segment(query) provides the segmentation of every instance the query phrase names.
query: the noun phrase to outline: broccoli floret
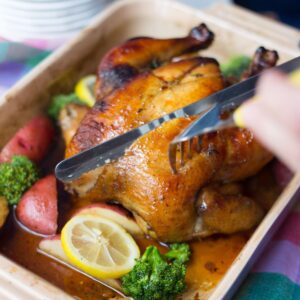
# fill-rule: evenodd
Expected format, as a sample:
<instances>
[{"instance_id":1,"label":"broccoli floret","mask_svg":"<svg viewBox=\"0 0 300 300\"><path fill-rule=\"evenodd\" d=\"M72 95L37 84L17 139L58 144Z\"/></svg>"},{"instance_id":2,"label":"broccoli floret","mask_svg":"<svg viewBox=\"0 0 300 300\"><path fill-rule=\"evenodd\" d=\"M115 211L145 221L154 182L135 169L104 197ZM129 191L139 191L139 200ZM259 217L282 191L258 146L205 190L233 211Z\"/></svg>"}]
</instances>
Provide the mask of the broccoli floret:
<instances>
[{"instance_id":1,"label":"broccoli floret","mask_svg":"<svg viewBox=\"0 0 300 300\"><path fill-rule=\"evenodd\" d=\"M129 273L122 277L122 286L125 293L137 300L153 300L157 299L164 300L171 300L176 298L176 296L184 291L186 287L185 279L186 269L186 263L188 260L190 253L188 244L175 244L171 245L171 249L165 256L161 255L156 247L152 246L148 247L141 258L137 262L133 269Z\"/></svg>"},{"instance_id":2,"label":"broccoli floret","mask_svg":"<svg viewBox=\"0 0 300 300\"><path fill-rule=\"evenodd\" d=\"M0 196L5 197L9 204L12 205L17 204L25 191L30 187L38 180L38 170L35 164L25 156L14 156L10 163L4 163L0 164Z\"/></svg>"},{"instance_id":3,"label":"broccoli floret","mask_svg":"<svg viewBox=\"0 0 300 300\"><path fill-rule=\"evenodd\" d=\"M60 112L67 104L72 103L83 105L85 105L77 96L75 93L73 93L66 95L62 94L60 95L54 96L50 105L48 108L48 115L55 120L57 120Z\"/></svg>"},{"instance_id":4,"label":"broccoli floret","mask_svg":"<svg viewBox=\"0 0 300 300\"><path fill-rule=\"evenodd\" d=\"M190 250L188 244L180 243L182 244L176 243L170 245L170 251L168 251L165 255L165 257L171 260L175 260L182 263L187 263L189 259L190 255Z\"/></svg>"},{"instance_id":5,"label":"broccoli floret","mask_svg":"<svg viewBox=\"0 0 300 300\"><path fill-rule=\"evenodd\" d=\"M240 77L245 70L249 67L251 60L248 56L244 56L243 55L239 56L235 56L231 58L228 62L221 65L221 70L223 74L225 77L229 77L240 78Z\"/></svg>"}]
</instances>

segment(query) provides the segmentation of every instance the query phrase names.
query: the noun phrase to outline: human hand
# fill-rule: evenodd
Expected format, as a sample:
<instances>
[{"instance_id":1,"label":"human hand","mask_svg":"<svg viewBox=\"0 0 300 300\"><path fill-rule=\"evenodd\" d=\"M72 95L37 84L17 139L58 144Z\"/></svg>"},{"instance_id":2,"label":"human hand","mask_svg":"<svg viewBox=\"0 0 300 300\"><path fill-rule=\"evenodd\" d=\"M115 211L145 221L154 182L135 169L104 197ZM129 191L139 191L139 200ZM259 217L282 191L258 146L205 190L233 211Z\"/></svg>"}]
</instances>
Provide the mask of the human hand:
<instances>
[{"instance_id":1,"label":"human hand","mask_svg":"<svg viewBox=\"0 0 300 300\"><path fill-rule=\"evenodd\" d=\"M257 91L257 100L250 100L240 107L239 112L239 120L242 120L244 126L248 127L262 144L276 155L280 159L292 170L296 172L300 172L300 91L299 82L297 84L291 83L291 80L287 76L276 71L269 71L263 74L258 84ZM297 81L300 81L298 78L294 77ZM300 71L297 75L300 77Z\"/></svg>"}]
</instances>

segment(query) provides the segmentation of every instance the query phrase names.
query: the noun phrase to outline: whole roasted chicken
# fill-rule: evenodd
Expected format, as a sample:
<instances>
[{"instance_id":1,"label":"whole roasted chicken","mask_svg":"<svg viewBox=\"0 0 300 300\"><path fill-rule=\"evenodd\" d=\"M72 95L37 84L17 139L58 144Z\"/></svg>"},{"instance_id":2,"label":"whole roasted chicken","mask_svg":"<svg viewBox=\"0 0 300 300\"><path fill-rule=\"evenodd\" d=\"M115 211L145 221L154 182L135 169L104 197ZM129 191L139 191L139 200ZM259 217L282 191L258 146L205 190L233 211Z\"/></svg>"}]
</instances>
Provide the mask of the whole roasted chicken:
<instances>
[{"instance_id":1,"label":"whole roasted chicken","mask_svg":"<svg viewBox=\"0 0 300 300\"><path fill-rule=\"evenodd\" d=\"M261 146L253 137L252 133L245 129L234 128L203 136L200 152L196 144L192 144L193 157L185 159L186 163L182 166L178 164L176 173L172 172L168 158L168 147L173 138L183 130L192 120L188 118L180 118L168 122L137 140L127 151L125 155L116 161L107 164L84 175L66 186L68 190L82 198L94 201L116 201L132 212L134 217L144 232L164 242L184 241L217 233L231 233L251 228L259 222L263 215L263 210L254 200L243 195L243 191L238 182L255 174L272 159L272 155ZM177 109L203 98L224 88L226 84L221 73L218 62L212 58L197 56L197 51L206 48L213 42L214 34L203 24L193 28L187 37L171 39L134 38L108 52L101 61L98 69L96 89L97 100L94 106L83 118L72 140L67 144L66 157L71 156ZM248 76L276 63L277 57L276 53L260 48L257 52L251 66L244 76Z\"/></svg>"}]
</instances>

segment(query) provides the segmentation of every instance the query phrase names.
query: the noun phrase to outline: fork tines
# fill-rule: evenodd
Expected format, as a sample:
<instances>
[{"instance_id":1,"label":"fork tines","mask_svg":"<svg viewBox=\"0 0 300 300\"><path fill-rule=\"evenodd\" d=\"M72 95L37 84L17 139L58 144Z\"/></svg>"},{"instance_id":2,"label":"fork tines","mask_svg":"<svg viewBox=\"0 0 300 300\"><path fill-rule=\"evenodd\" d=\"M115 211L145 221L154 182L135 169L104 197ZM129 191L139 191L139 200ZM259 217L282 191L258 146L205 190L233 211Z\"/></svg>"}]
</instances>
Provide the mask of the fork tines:
<instances>
[{"instance_id":1,"label":"fork tines","mask_svg":"<svg viewBox=\"0 0 300 300\"><path fill-rule=\"evenodd\" d=\"M201 136L197 136L192 138L187 141L176 143L170 143L169 148L168 156L169 158L169 162L173 173L176 174L177 172L178 158L179 160L179 166L182 167L185 165L185 162L193 157L193 145L194 143L194 148L198 154L201 150Z\"/></svg>"}]
</instances>

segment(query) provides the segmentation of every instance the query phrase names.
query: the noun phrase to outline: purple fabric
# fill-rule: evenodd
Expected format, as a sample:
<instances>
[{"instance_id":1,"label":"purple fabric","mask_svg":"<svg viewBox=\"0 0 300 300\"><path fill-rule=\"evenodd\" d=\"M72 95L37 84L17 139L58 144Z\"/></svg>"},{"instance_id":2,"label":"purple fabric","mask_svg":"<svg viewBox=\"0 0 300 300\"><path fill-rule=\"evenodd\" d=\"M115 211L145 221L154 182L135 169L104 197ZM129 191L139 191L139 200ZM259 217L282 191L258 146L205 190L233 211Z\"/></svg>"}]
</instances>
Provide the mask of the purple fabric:
<instances>
[{"instance_id":1,"label":"purple fabric","mask_svg":"<svg viewBox=\"0 0 300 300\"><path fill-rule=\"evenodd\" d=\"M24 64L17 62L5 62L0 65L0 86L4 88L9 88L19 79L26 73L27 69Z\"/></svg>"},{"instance_id":2,"label":"purple fabric","mask_svg":"<svg viewBox=\"0 0 300 300\"><path fill-rule=\"evenodd\" d=\"M289 241L272 241L267 247L263 256L254 267L253 271L257 272L280 273L288 278L295 283L300 284L300 246L296 245Z\"/></svg>"}]
</instances>

